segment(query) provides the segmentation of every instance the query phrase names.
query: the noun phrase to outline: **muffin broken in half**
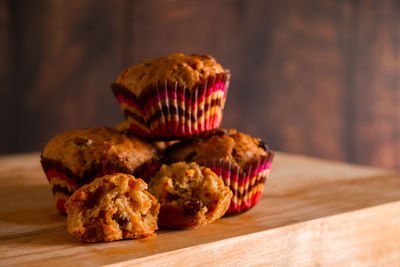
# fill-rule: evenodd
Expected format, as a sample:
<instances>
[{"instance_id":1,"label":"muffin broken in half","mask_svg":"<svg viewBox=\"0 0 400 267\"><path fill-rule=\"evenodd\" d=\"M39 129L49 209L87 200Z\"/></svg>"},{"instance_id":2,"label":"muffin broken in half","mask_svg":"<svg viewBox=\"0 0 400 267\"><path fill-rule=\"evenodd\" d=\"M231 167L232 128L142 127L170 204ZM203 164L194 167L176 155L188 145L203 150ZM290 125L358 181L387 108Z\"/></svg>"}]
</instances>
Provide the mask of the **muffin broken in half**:
<instances>
[{"instance_id":1,"label":"muffin broken in half","mask_svg":"<svg viewBox=\"0 0 400 267\"><path fill-rule=\"evenodd\" d=\"M212 222L224 215L228 208L232 195L231 191L215 173L208 168L199 166L195 163L189 163L179 162L168 166L164 164L156 175L151 180L149 186L149 191L159 200L161 207L158 221L160 226L177 229L195 228Z\"/></svg>"},{"instance_id":2,"label":"muffin broken in half","mask_svg":"<svg viewBox=\"0 0 400 267\"><path fill-rule=\"evenodd\" d=\"M71 234L78 237L83 240L88 242L111 241L126 238L140 238L152 235L157 228L157 217L160 206L156 198L146 191L148 185L142 180L127 174L117 173L112 175L108 175L96 179L91 183L80 188L72 195L66 203L68 230Z\"/></svg>"}]
</instances>

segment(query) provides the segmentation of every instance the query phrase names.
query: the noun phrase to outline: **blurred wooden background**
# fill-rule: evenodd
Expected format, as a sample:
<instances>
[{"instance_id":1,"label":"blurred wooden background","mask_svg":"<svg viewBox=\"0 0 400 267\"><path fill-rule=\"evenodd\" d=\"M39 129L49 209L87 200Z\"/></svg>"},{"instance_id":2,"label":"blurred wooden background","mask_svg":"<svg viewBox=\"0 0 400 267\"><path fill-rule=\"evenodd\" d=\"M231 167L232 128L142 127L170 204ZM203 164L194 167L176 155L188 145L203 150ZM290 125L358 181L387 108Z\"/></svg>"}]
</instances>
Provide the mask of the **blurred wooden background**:
<instances>
[{"instance_id":1,"label":"blurred wooden background","mask_svg":"<svg viewBox=\"0 0 400 267\"><path fill-rule=\"evenodd\" d=\"M262 138L274 149L385 167L400 168L400 1L313 1L309 0L277 1L250 0L194 1L175 0L167 1L97 1L93 0L53 1L49 0L29 1L0 1L0 103L1 137L0 154L40 150L53 135L66 130L99 125L114 125L123 120L122 114L108 86L123 68L137 63L144 58L160 56L175 52L212 54L225 67L231 69L232 77L223 123L223 127L233 127Z\"/></svg>"}]
</instances>

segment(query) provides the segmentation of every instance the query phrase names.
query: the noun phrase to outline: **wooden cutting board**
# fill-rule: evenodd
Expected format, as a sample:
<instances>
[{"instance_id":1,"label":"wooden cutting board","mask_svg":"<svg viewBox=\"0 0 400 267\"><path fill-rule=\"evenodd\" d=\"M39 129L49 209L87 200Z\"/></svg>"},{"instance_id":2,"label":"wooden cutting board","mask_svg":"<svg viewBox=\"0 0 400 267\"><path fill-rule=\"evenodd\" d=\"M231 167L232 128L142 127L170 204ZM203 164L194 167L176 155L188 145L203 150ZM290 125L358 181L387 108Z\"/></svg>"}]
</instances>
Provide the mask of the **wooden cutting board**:
<instances>
[{"instance_id":1,"label":"wooden cutting board","mask_svg":"<svg viewBox=\"0 0 400 267\"><path fill-rule=\"evenodd\" d=\"M110 265L123 266L132 265L182 265L241 265L245 264L260 265L336 265L361 264L386 266L400 263L400 174L393 171L322 160L282 153L277 153L263 197L258 205L249 211L238 216L226 217L201 229L181 231L158 231L156 237L138 240L127 240L107 243L91 244L82 243L66 232L66 218L56 211L49 186L39 164L39 153L0 157L0 266L47 266Z\"/></svg>"}]
</instances>

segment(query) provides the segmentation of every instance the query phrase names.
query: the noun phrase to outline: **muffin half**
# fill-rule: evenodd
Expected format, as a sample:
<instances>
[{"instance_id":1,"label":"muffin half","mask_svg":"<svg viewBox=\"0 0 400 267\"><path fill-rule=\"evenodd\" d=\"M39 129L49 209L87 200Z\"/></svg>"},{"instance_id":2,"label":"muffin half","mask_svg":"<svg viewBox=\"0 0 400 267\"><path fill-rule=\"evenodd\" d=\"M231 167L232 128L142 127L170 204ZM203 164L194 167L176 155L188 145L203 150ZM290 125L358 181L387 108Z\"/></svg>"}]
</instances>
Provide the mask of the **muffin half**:
<instances>
[{"instance_id":1,"label":"muffin half","mask_svg":"<svg viewBox=\"0 0 400 267\"><path fill-rule=\"evenodd\" d=\"M164 164L151 180L149 184L149 191L159 200L161 207L158 221L159 225L167 228L180 229L195 228L212 222L224 215L228 208L232 195L231 191L216 174L208 168L201 167L195 163L187 164L183 162L179 162L168 166Z\"/></svg>"},{"instance_id":2,"label":"muffin half","mask_svg":"<svg viewBox=\"0 0 400 267\"><path fill-rule=\"evenodd\" d=\"M147 191L147 185L142 179L136 179L130 175L119 173L98 178L77 190L69 199L66 204L68 231L73 235L78 237L84 241L89 242L111 241L126 238L140 238L152 235L157 228L157 217L160 206L156 198Z\"/></svg>"}]
</instances>

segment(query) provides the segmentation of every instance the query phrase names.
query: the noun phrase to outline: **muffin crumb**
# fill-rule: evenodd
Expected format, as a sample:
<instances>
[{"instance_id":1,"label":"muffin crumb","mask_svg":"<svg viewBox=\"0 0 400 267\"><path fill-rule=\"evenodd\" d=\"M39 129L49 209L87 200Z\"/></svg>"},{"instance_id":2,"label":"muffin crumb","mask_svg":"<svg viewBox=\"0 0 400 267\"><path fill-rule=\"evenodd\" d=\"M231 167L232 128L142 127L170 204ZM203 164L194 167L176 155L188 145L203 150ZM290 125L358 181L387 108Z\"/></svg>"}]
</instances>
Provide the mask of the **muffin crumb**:
<instances>
[{"instance_id":1,"label":"muffin crumb","mask_svg":"<svg viewBox=\"0 0 400 267\"><path fill-rule=\"evenodd\" d=\"M183 162L180 162L169 165L163 165L157 174L151 180L149 186L149 190L159 201L161 206L158 224L167 228L180 229L195 228L212 222L224 215L229 206L232 196L232 192L214 172L207 168L201 167L195 163L187 164Z\"/></svg>"},{"instance_id":2,"label":"muffin crumb","mask_svg":"<svg viewBox=\"0 0 400 267\"><path fill-rule=\"evenodd\" d=\"M146 191L147 187L145 182L130 175L118 173L119 174L109 175L96 179L91 183L80 188L72 195L66 203L68 232L84 241L89 242L111 241L126 238L140 238L152 235L157 228L157 218L160 206L156 198Z\"/></svg>"}]
</instances>

